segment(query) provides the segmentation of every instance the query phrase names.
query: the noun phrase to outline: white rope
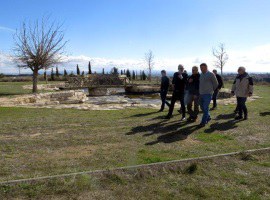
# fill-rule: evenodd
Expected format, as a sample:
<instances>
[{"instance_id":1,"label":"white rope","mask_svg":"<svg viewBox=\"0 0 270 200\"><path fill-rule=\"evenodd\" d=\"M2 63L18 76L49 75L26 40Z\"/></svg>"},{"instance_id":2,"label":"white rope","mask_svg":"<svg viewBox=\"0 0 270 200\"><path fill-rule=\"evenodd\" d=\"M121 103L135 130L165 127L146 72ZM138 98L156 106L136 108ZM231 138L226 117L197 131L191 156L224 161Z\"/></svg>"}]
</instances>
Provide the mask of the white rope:
<instances>
[{"instance_id":1,"label":"white rope","mask_svg":"<svg viewBox=\"0 0 270 200\"><path fill-rule=\"evenodd\" d=\"M255 149L242 151L228 153L205 156L194 158L190 158L179 160L175 160L162 162L147 164L145 164L130 166L100 170L88 171L78 172L63 174L54 175L50 176L46 176L30 178L25 179L11 180L0 182L0 185L11 184L19 183L24 182L28 182L40 180L50 179L57 178L61 178L79 175L86 174L99 174L107 172L111 172L120 170L124 170L141 168L155 166L163 165L180 163L184 162L197 161L214 158L220 157L237 155L243 153L252 153L262 151L270 151L270 146L266 148Z\"/></svg>"}]
</instances>

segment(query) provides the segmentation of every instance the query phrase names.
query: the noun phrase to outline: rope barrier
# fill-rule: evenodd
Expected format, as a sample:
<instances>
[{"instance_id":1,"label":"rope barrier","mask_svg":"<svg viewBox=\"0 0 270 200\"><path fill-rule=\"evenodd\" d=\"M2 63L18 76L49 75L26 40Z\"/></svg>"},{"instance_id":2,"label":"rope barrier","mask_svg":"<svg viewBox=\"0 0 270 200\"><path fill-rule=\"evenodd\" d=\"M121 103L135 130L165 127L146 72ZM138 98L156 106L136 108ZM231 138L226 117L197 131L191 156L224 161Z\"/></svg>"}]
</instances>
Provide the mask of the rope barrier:
<instances>
[{"instance_id":1,"label":"rope barrier","mask_svg":"<svg viewBox=\"0 0 270 200\"><path fill-rule=\"evenodd\" d=\"M18 183L35 181L42 180L57 178L63 178L80 175L87 174L92 175L90 174L95 174L106 173L115 171L124 170L136 169L154 166L158 166L170 164L175 164L185 162L196 161L200 161L202 160L215 158L229 156L238 155L242 153L252 153L259 152L270 151L270 146L266 148L254 149L242 151L228 153L205 156L193 158L189 158L185 159L168 161L155 163L130 166L115 168L100 170L88 171L78 172L63 174L54 175L50 176L46 176L30 178L14 180L11 180L0 182L0 185L13 184Z\"/></svg>"}]
</instances>

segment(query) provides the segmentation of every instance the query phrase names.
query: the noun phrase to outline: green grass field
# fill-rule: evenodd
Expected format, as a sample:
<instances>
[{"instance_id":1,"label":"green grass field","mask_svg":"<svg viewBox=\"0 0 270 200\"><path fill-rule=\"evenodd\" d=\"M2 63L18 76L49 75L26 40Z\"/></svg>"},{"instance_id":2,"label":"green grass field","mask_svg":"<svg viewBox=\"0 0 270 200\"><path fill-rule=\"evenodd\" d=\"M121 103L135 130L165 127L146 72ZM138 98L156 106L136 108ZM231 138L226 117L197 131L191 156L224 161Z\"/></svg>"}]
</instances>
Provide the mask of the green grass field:
<instances>
[{"instance_id":1,"label":"green grass field","mask_svg":"<svg viewBox=\"0 0 270 200\"><path fill-rule=\"evenodd\" d=\"M269 199L270 195L270 184L269 177L270 157L269 153L249 156L248 160L238 156L223 158L196 163L184 164L180 167L174 167L157 171L149 170L139 170L126 173L119 172L100 175L91 175L85 174L67 178L61 178L32 182L16 184L17 185L4 185L0 186L0 198L5 199L67 199L139 199L145 200L152 199L235 199L249 200L260 199Z\"/></svg>"},{"instance_id":2,"label":"green grass field","mask_svg":"<svg viewBox=\"0 0 270 200\"><path fill-rule=\"evenodd\" d=\"M57 109L0 108L0 142L1 160L0 181L90 170L103 169L195 157L265 147L270 147L270 139L269 135L270 125L270 109L269 105L270 97L270 86L255 86L255 93L263 98L248 103L249 113L249 120L238 122L233 120L234 105L222 106L212 113L213 119L209 125L201 129L196 128L198 123L191 124L179 122L180 115L175 112L175 116L170 120L164 120L165 113L158 113L152 109L131 109L112 111L84 111L69 109L55 110ZM68 198L72 196L77 197L91 197L104 200L108 195L119 199L123 194L131 199L149 199L155 194L166 199L170 199L183 197L183 199L209 198L215 194L231 198L269 199L269 180L265 180L265 176L269 174L269 154L257 160L243 163L236 160L223 165L219 163L213 163L203 165L199 172L192 175L174 174L169 173L161 176L139 180L121 180L104 181L96 186L91 184L94 180L88 181L89 177L82 177L82 181L69 180L58 189L51 189L58 182L50 184L25 185L16 187L2 186L0 191L5 198L17 197L36 198ZM235 171L231 171L235 166L247 176L235 179ZM1 88L0 95L6 89ZM244 185L237 186L242 181Z\"/></svg>"}]
</instances>

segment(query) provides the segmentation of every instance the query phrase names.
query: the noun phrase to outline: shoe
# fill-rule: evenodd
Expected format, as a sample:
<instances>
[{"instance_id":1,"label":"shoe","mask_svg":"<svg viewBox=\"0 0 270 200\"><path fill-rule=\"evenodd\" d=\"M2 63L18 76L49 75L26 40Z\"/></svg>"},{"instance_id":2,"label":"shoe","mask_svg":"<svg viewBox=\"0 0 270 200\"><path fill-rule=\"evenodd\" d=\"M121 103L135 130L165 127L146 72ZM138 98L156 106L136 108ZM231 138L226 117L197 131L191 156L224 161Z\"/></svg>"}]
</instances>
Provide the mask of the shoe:
<instances>
[{"instance_id":1,"label":"shoe","mask_svg":"<svg viewBox=\"0 0 270 200\"><path fill-rule=\"evenodd\" d=\"M186 120L189 122L196 122L197 121L197 117L190 117Z\"/></svg>"},{"instance_id":2,"label":"shoe","mask_svg":"<svg viewBox=\"0 0 270 200\"><path fill-rule=\"evenodd\" d=\"M182 110L177 110L179 114L182 114Z\"/></svg>"},{"instance_id":3,"label":"shoe","mask_svg":"<svg viewBox=\"0 0 270 200\"><path fill-rule=\"evenodd\" d=\"M202 128L206 126L206 124L201 123L197 126L200 128Z\"/></svg>"},{"instance_id":4,"label":"shoe","mask_svg":"<svg viewBox=\"0 0 270 200\"><path fill-rule=\"evenodd\" d=\"M248 116L244 116L244 120L248 120Z\"/></svg>"},{"instance_id":5,"label":"shoe","mask_svg":"<svg viewBox=\"0 0 270 200\"><path fill-rule=\"evenodd\" d=\"M173 117L169 115L168 115L163 118L165 119L171 119Z\"/></svg>"},{"instance_id":6,"label":"shoe","mask_svg":"<svg viewBox=\"0 0 270 200\"><path fill-rule=\"evenodd\" d=\"M241 116L237 116L236 115L235 120L242 120L244 118Z\"/></svg>"},{"instance_id":7,"label":"shoe","mask_svg":"<svg viewBox=\"0 0 270 200\"><path fill-rule=\"evenodd\" d=\"M211 117L209 117L206 124L210 122L211 121Z\"/></svg>"},{"instance_id":8,"label":"shoe","mask_svg":"<svg viewBox=\"0 0 270 200\"><path fill-rule=\"evenodd\" d=\"M192 116L191 118L190 116L187 120L188 122L192 122L193 120Z\"/></svg>"},{"instance_id":9,"label":"shoe","mask_svg":"<svg viewBox=\"0 0 270 200\"><path fill-rule=\"evenodd\" d=\"M216 105L215 107L212 107L211 110L216 110L217 109Z\"/></svg>"},{"instance_id":10,"label":"shoe","mask_svg":"<svg viewBox=\"0 0 270 200\"><path fill-rule=\"evenodd\" d=\"M187 119L184 117L182 117L180 121L185 121Z\"/></svg>"},{"instance_id":11,"label":"shoe","mask_svg":"<svg viewBox=\"0 0 270 200\"><path fill-rule=\"evenodd\" d=\"M157 112L163 112L165 110L161 109Z\"/></svg>"}]
</instances>

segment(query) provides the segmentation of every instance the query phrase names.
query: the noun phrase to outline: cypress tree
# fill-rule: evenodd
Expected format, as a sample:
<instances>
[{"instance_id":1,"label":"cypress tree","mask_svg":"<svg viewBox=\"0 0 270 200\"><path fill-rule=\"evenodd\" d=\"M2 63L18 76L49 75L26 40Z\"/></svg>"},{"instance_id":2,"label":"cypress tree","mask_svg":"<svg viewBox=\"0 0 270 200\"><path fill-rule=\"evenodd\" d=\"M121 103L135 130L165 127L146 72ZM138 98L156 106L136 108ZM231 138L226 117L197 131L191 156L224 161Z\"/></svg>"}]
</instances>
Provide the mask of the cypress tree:
<instances>
[{"instance_id":1,"label":"cypress tree","mask_svg":"<svg viewBox=\"0 0 270 200\"><path fill-rule=\"evenodd\" d=\"M131 76L129 69L127 69L126 74L126 75L129 79Z\"/></svg>"},{"instance_id":2,"label":"cypress tree","mask_svg":"<svg viewBox=\"0 0 270 200\"><path fill-rule=\"evenodd\" d=\"M105 73L105 69L103 67L102 72L103 76Z\"/></svg>"},{"instance_id":3,"label":"cypress tree","mask_svg":"<svg viewBox=\"0 0 270 200\"><path fill-rule=\"evenodd\" d=\"M78 64L77 65L77 73L78 77L80 74L80 70Z\"/></svg>"},{"instance_id":4,"label":"cypress tree","mask_svg":"<svg viewBox=\"0 0 270 200\"><path fill-rule=\"evenodd\" d=\"M147 77L143 69L142 74L142 80L146 80Z\"/></svg>"},{"instance_id":5,"label":"cypress tree","mask_svg":"<svg viewBox=\"0 0 270 200\"><path fill-rule=\"evenodd\" d=\"M132 78L134 81L136 78L135 71L133 69Z\"/></svg>"},{"instance_id":6,"label":"cypress tree","mask_svg":"<svg viewBox=\"0 0 270 200\"><path fill-rule=\"evenodd\" d=\"M81 76L84 76L84 72L85 73L83 70Z\"/></svg>"},{"instance_id":7,"label":"cypress tree","mask_svg":"<svg viewBox=\"0 0 270 200\"><path fill-rule=\"evenodd\" d=\"M64 69L64 76L66 77L68 75L66 69Z\"/></svg>"},{"instance_id":8,"label":"cypress tree","mask_svg":"<svg viewBox=\"0 0 270 200\"><path fill-rule=\"evenodd\" d=\"M92 74L91 65L90 61L89 60L88 69L88 74Z\"/></svg>"},{"instance_id":9,"label":"cypress tree","mask_svg":"<svg viewBox=\"0 0 270 200\"><path fill-rule=\"evenodd\" d=\"M51 74L51 80L54 81L55 80L54 77L54 71L52 67Z\"/></svg>"},{"instance_id":10,"label":"cypress tree","mask_svg":"<svg viewBox=\"0 0 270 200\"><path fill-rule=\"evenodd\" d=\"M118 68L114 67L113 67L111 71L111 74L118 75L119 73L118 72Z\"/></svg>"},{"instance_id":11,"label":"cypress tree","mask_svg":"<svg viewBox=\"0 0 270 200\"><path fill-rule=\"evenodd\" d=\"M45 69L44 73L43 78L44 76L44 80L47 80L47 74Z\"/></svg>"},{"instance_id":12,"label":"cypress tree","mask_svg":"<svg viewBox=\"0 0 270 200\"><path fill-rule=\"evenodd\" d=\"M59 71L57 66L56 69L56 77L59 77Z\"/></svg>"}]
</instances>

